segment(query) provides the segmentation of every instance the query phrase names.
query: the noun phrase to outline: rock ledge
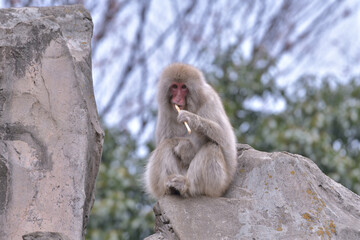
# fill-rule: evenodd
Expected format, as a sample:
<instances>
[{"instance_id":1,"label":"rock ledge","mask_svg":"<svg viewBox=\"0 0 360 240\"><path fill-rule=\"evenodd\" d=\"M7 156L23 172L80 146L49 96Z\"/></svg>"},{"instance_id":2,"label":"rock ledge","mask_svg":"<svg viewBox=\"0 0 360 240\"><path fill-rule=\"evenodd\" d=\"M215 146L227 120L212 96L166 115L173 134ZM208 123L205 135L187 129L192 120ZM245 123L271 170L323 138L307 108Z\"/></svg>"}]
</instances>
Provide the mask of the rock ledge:
<instances>
[{"instance_id":1,"label":"rock ledge","mask_svg":"<svg viewBox=\"0 0 360 240\"><path fill-rule=\"evenodd\" d=\"M318 167L311 160L301 156L284 152L270 153L258 151L245 144L238 144L238 158L239 164L236 177L231 186L223 198L212 198L204 197L189 199L185 199L175 196L170 196L160 199L154 208L156 219L155 234L145 240L164 239L198 240L207 239L303 239L360 239L360 197L346 188L324 175Z\"/></svg>"}]
</instances>

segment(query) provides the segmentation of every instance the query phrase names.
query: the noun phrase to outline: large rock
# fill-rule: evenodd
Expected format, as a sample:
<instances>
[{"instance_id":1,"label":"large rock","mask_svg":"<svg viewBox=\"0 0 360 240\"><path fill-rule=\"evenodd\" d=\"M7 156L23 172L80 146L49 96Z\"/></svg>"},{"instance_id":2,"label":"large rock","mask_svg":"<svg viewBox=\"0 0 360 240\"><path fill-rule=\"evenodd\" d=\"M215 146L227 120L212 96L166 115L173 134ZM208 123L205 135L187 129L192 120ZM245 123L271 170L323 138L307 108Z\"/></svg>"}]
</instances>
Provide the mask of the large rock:
<instances>
[{"instance_id":1,"label":"large rock","mask_svg":"<svg viewBox=\"0 0 360 240\"><path fill-rule=\"evenodd\" d=\"M259 240L270 239L337 239L341 240L360 239L360 197L323 174L320 170L311 160L301 156L284 152L280 153L268 153L257 151L246 145L238 145L238 156L239 165L235 179L224 198L211 198L205 197L186 199L175 196L171 196L160 199L154 208L156 219L155 229L157 233L147 238L152 240L157 239L206 240L254 239Z\"/></svg>"},{"instance_id":2,"label":"large rock","mask_svg":"<svg viewBox=\"0 0 360 240\"><path fill-rule=\"evenodd\" d=\"M93 94L90 45L93 25L89 14L81 5L60 7L38 8L0 9L0 240L19 239L82 239L94 197L94 187L100 161L103 137L103 132L100 126Z\"/></svg>"}]
</instances>

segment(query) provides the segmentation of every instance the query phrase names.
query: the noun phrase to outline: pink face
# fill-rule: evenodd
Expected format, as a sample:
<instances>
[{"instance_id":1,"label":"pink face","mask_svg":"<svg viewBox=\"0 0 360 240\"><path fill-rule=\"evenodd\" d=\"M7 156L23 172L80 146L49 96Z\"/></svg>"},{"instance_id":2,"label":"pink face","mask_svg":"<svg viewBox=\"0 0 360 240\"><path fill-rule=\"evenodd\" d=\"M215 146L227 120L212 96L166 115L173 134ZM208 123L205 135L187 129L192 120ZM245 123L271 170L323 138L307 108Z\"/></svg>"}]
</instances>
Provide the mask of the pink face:
<instances>
[{"instance_id":1,"label":"pink face","mask_svg":"<svg viewBox=\"0 0 360 240\"><path fill-rule=\"evenodd\" d=\"M186 85L182 83L179 83L175 82L173 83L172 83L170 88L171 98L171 103L173 106L173 108L175 104L179 106L180 109L184 109L186 105L186 97L189 91Z\"/></svg>"}]
</instances>

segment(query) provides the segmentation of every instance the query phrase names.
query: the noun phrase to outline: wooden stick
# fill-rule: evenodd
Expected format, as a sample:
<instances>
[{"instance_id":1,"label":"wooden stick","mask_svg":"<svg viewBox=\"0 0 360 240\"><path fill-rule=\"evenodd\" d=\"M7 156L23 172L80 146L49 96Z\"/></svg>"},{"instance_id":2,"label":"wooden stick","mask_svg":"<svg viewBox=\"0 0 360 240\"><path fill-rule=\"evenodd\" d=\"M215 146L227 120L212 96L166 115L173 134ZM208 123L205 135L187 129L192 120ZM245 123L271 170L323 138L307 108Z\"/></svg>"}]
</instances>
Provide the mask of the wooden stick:
<instances>
[{"instance_id":1,"label":"wooden stick","mask_svg":"<svg viewBox=\"0 0 360 240\"><path fill-rule=\"evenodd\" d=\"M191 130L187 122L185 120L184 124L188 132L188 134L191 134ZM180 112L180 108L175 104L175 107L178 112Z\"/></svg>"}]
</instances>

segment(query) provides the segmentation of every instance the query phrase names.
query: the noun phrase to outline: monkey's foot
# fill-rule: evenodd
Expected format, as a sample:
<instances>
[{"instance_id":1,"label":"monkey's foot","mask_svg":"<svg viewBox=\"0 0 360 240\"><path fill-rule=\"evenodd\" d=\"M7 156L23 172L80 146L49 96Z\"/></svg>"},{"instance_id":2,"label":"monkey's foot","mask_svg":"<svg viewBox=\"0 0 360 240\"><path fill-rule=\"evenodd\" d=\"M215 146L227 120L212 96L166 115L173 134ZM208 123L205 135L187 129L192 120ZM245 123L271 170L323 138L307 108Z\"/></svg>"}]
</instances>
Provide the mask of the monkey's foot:
<instances>
[{"instance_id":1,"label":"monkey's foot","mask_svg":"<svg viewBox=\"0 0 360 240\"><path fill-rule=\"evenodd\" d=\"M168 181L166 183L166 194L171 195L180 195L185 197L189 194L187 193L188 191L189 185L188 181L186 177L182 175L177 175L173 174L168 177Z\"/></svg>"}]
</instances>

